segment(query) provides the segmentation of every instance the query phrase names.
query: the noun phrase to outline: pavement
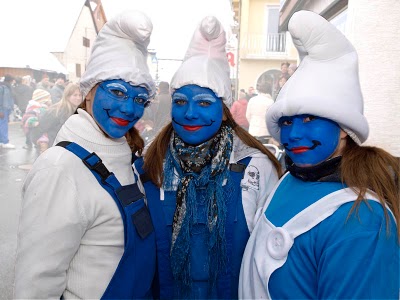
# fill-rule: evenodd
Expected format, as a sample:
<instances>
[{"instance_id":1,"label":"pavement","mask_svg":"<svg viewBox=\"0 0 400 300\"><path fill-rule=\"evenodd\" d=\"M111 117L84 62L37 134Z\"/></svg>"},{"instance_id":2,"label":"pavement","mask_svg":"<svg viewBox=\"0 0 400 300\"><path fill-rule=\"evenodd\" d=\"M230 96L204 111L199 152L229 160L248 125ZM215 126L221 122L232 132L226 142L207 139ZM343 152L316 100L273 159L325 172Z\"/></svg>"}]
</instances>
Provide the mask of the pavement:
<instances>
[{"instance_id":1,"label":"pavement","mask_svg":"<svg viewBox=\"0 0 400 300\"><path fill-rule=\"evenodd\" d=\"M21 127L20 122L11 122L9 125L9 141L17 147L14 149L4 149L0 148L0 299L12 299L12 288L14 273L15 255L17 240L18 220L21 201L21 191L24 180L36 158L38 157L38 153L35 149L31 150L22 149L25 144L25 136Z\"/></svg>"}]
</instances>

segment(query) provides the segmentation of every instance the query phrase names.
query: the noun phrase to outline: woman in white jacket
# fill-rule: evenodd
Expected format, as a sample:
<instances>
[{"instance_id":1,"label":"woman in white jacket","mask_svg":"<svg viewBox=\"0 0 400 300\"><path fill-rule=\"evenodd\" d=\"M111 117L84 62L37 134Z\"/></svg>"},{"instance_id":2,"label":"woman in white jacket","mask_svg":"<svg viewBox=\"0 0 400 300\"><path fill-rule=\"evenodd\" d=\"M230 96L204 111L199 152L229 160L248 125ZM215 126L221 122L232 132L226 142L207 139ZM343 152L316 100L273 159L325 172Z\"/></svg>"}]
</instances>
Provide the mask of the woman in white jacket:
<instances>
[{"instance_id":1,"label":"woman in white jacket","mask_svg":"<svg viewBox=\"0 0 400 300\"><path fill-rule=\"evenodd\" d=\"M265 115L268 109L274 102L271 96L271 86L269 83L265 83L258 86L258 90L259 94L251 98L248 103L246 113L246 117L249 122L249 133L254 136L258 138L269 137L270 135L267 128L265 121Z\"/></svg>"},{"instance_id":2,"label":"woman in white jacket","mask_svg":"<svg viewBox=\"0 0 400 300\"><path fill-rule=\"evenodd\" d=\"M19 228L15 273L14 298L57 299L131 299L151 297L150 287L155 271L155 247L154 232L143 199L136 186L132 166L132 153L143 150L144 143L134 125L141 118L155 91L155 86L149 73L146 60L147 48L152 30L152 23L146 15L137 11L127 11L108 21L97 36L87 68L80 81L80 87L84 100L78 111L67 120L60 130L55 142L56 146L45 151L35 162L24 183Z\"/></svg>"}]
</instances>

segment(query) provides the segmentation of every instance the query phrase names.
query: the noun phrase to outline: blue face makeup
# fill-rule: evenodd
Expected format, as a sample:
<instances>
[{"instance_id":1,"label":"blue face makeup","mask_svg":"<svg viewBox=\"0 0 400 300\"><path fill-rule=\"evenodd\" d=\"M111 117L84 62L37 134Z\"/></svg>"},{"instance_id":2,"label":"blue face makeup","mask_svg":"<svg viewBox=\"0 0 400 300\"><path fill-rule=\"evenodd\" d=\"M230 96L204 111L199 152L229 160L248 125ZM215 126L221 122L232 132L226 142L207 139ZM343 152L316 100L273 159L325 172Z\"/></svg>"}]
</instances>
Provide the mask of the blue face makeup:
<instances>
[{"instance_id":1,"label":"blue face makeup","mask_svg":"<svg viewBox=\"0 0 400 300\"><path fill-rule=\"evenodd\" d=\"M100 83L96 91L93 104L93 116L96 122L107 135L112 138L120 138L126 134L143 115L145 107L150 103L148 92L144 87L133 86L122 80L109 80Z\"/></svg>"},{"instance_id":2,"label":"blue face makeup","mask_svg":"<svg viewBox=\"0 0 400 300\"><path fill-rule=\"evenodd\" d=\"M223 117L223 107L222 100L218 98L216 94L208 88L204 88L196 85L186 85L176 90L172 96L172 124L175 131L180 138L186 143L193 145L198 145L212 138L218 131L221 125Z\"/></svg>"},{"instance_id":3,"label":"blue face makeup","mask_svg":"<svg viewBox=\"0 0 400 300\"><path fill-rule=\"evenodd\" d=\"M291 158L295 165L302 167L308 167L316 165L328 159L334 153L338 146L340 135L340 128L338 124L330 120L310 115L298 115L290 117L281 117L279 121L279 125L281 129L281 142L284 146L286 150L286 154Z\"/></svg>"}]
</instances>

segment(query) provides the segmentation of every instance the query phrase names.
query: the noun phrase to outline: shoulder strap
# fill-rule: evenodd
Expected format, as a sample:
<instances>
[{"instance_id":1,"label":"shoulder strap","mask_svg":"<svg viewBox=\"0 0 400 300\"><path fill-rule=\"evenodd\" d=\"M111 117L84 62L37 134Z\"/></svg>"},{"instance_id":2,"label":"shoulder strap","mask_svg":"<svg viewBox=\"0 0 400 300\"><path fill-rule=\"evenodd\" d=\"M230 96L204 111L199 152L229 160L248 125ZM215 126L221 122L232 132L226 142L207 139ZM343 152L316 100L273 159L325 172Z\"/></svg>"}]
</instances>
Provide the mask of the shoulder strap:
<instances>
[{"instance_id":1,"label":"shoulder strap","mask_svg":"<svg viewBox=\"0 0 400 300\"><path fill-rule=\"evenodd\" d=\"M294 238L309 230L331 215L342 205L349 202L355 201L357 198L357 194L350 188L345 188L340 190L333 192L327 195L308 207L304 210L300 212L285 224L282 227L286 229L291 235ZM366 195L367 199L379 202L379 200L372 194L368 192Z\"/></svg>"},{"instance_id":2,"label":"shoulder strap","mask_svg":"<svg viewBox=\"0 0 400 300\"><path fill-rule=\"evenodd\" d=\"M229 165L229 167L230 171L239 173L244 172L251 159L251 157L247 157L242 159L236 163L233 163Z\"/></svg>"},{"instance_id":3,"label":"shoulder strap","mask_svg":"<svg viewBox=\"0 0 400 300\"><path fill-rule=\"evenodd\" d=\"M78 144L67 141L62 141L55 146L60 146L70 151L79 157L82 161L92 172L96 172L101 178L100 184L104 184L109 177L113 175L113 173L109 172L105 166L95 152L90 153L85 149L78 145Z\"/></svg>"},{"instance_id":4,"label":"shoulder strap","mask_svg":"<svg viewBox=\"0 0 400 300\"><path fill-rule=\"evenodd\" d=\"M124 227L125 245L127 236L126 215L124 209L130 204L138 200L143 198L143 195L136 184L122 187L118 180L113 173L109 171L95 152L91 153L79 145L75 143L67 141L63 141L55 145L65 148L80 158L85 165L92 173L103 188L109 193L116 203L121 215L123 221Z\"/></svg>"},{"instance_id":5,"label":"shoulder strap","mask_svg":"<svg viewBox=\"0 0 400 300\"><path fill-rule=\"evenodd\" d=\"M147 203L156 233L157 255L157 271L158 275L155 284L158 288L161 294L160 294L158 299L174 299L174 280L171 268L169 254L170 256L171 236L167 229L163 209L163 203L160 199L160 189L155 186L149 179L143 169L144 159L141 157L134 161L136 171L138 172L146 193Z\"/></svg>"}]
</instances>

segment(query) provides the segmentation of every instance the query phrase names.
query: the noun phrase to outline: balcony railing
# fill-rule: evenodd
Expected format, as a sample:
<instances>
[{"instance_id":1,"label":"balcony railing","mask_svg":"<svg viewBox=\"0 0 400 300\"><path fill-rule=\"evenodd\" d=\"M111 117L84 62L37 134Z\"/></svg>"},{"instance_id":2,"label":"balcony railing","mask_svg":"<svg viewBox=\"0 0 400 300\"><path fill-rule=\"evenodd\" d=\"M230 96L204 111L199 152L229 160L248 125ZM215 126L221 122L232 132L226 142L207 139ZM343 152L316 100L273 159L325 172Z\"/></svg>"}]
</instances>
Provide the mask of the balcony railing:
<instances>
[{"instance_id":1,"label":"balcony railing","mask_svg":"<svg viewBox=\"0 0 400 300\"><path fill-rule=\"evenodd\" d=\"M286 53L286 33L273 33L268 34L250 34L246 35L242 44L242 54L248 57L263 57L274 56Z\"/></svg>"}]
</instances>

